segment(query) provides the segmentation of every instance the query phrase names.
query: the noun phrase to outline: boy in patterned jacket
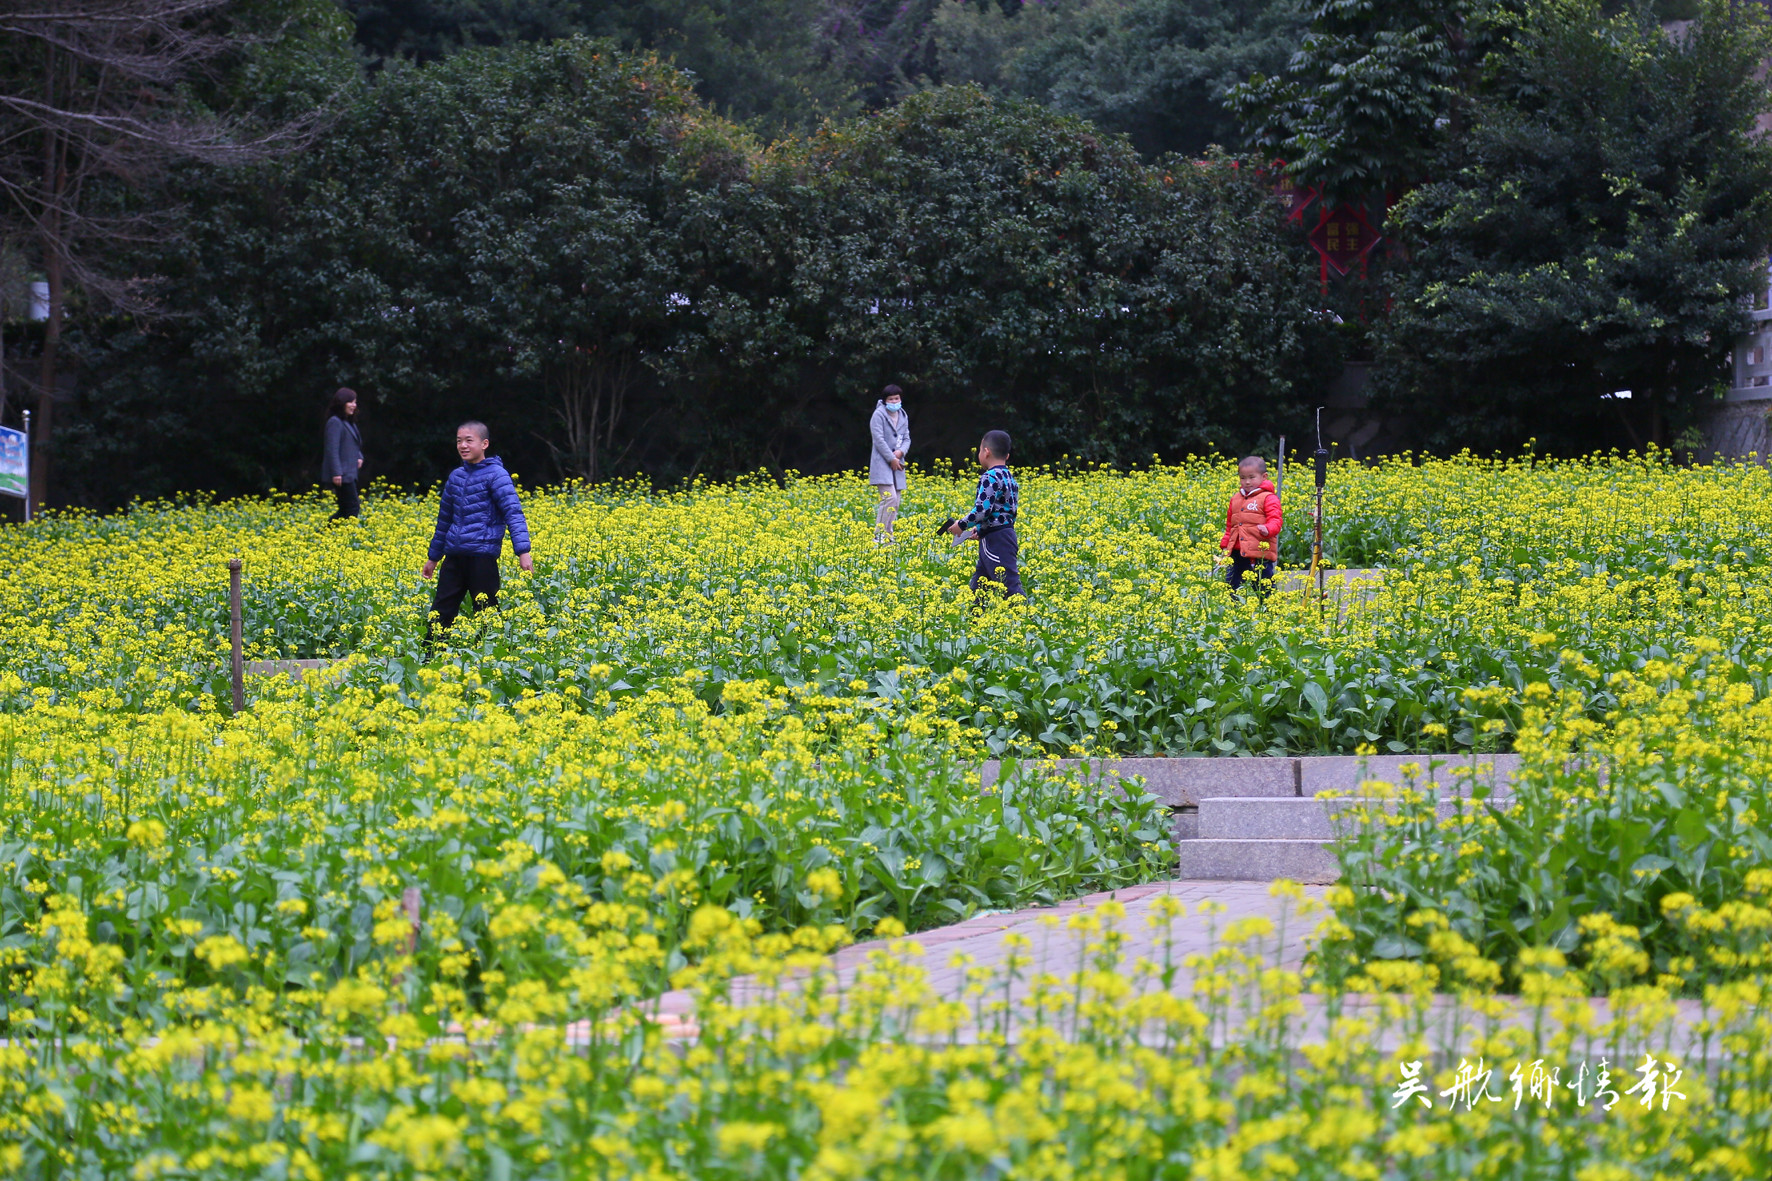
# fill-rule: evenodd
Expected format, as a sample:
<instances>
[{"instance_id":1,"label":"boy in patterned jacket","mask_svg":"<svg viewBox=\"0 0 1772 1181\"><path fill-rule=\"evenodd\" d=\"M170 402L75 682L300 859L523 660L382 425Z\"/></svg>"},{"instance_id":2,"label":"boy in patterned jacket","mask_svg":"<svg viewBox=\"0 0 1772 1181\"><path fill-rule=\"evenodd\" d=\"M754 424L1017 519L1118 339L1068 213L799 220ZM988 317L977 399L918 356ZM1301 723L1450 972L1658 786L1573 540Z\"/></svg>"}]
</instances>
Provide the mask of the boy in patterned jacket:
<instances>
[{"instance_id":1,"label":"boy in patterned jacket","mask_svg":"<svg viewBox=\"0 0 1772 1181\"><path fill-rule=\"evenodd\" d=\"M521 569L526 573L534 569L529 533L514 485L501 460L486 454L490 444L486 426L477 420L463 423L456 432L456 450L463 463L445 480L440 499L438 519L421 574L428 581L442 564L432 611L436 622L427 628L427 649L434 642L437 629L450 627L465 597L472 594L475 605L496 606L500 580L498 559L507 529Z\"/></svg>"},{"instance_id":2,"label":"boy in patterned jacket","mask_svg":"<svg viewBox=\"0 0 1772 1181\"><path fill-rule=\"evenodd\" d=\"M1017 567L1018 540L1015 528L1018 509L1018 486L1007 465L1011 446L1010 436L1000 429L985 432L977 452L977 460L983 470L979 478L974 507L966 516L950 524L947 530L958 539L970 529L979 542L979 558L969 586L976 592L981 581L999 582L1005 587L1005 597L1025 595Z\"/></svg>"},{"instance_id":3,"label":"boy in patterned jacket","mask_svg":"<svg viewBox=\"0 0 1772 1181\"><path fill-rule=\"evenodd\" d=\"M1265 591L1274 577L1278 539L1283 523L1280 500L1271 481L1267 480L1265 459L1252 455L1239 463L1239 491L1231 497L1227 510L1226 529L1219 545L1232 557L1226 580L1233 594L1241 588L1245 573L1258 568L1258 589Z\"/></svg>"}]
</instances>

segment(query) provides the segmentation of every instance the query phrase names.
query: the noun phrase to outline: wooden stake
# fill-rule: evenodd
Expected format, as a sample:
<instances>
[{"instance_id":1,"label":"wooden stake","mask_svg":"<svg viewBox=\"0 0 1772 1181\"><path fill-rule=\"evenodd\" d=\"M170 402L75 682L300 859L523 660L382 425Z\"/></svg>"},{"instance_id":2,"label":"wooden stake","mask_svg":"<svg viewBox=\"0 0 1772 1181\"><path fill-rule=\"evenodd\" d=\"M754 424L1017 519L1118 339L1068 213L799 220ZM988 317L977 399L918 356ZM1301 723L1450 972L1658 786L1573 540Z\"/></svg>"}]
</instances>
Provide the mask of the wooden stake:
<instances>
[{"instance_id":1,"label":"wooden stake","mask_svg":"<svg viewBox=\"0 0 1772 1181\"><path fill-rule=\"evenodd\" d=\"M242 561L237 558L229 561L230 583L231 647L231 672L233 709L236 714L244 710L242 608Z\"/></svg>"}]
</instances>

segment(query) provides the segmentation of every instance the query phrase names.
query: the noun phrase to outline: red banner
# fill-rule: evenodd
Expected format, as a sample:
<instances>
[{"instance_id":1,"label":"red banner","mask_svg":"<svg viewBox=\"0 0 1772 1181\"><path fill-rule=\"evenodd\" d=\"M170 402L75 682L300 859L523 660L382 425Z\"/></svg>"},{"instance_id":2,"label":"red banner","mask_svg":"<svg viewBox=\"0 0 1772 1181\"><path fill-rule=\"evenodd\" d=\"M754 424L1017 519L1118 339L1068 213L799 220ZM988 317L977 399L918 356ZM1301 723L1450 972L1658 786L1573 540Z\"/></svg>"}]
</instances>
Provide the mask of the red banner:
<instances>
[{"instance_id":1,"label":"red banner","mask_svg":"<svg viewBox=\"0 0 1772 1181\"><path fill-rule=\"evenodd\" d=\"M1282 170L1274 190L1276 196L1287 211L1288 220L1302 223L1306 209L1319 195L1319 190L1309 186L1299 186L1289 174ZM1283 165L1276 161L1276 167L1283 169Z\"/></svg>"},{"instance_id":2,"label":"red banner","mask_svg":"<svg viewBox=\"0 0 1772 1181\"><path fill-rule=\"evenodd\" d=\"M1310 232L1308 239L1319 255L1325 267L1333 269L1337 275L1344 275L1357 263L1361 262L1380 241L1380 235L1372 228L1363 211L1343 206L1331 209L1323 206L1316 227Z\"/></svg>"}]
</instances>

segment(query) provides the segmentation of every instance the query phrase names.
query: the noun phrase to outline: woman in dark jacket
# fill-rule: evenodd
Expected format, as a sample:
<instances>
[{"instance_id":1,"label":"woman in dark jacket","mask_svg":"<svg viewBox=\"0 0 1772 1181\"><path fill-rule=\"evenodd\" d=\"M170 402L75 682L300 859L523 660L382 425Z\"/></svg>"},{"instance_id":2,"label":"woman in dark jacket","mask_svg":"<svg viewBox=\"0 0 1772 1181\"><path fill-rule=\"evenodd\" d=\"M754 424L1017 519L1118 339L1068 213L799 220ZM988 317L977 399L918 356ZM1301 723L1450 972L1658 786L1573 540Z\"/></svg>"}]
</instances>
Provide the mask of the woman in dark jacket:
<instances>
[{"instance_id":1,"label":"woman in dark jacket","mask_svg":"<svg viewBox=\"0 0 1772 1181\"><path fill-rule=\"evenodd\" d=\"M325 425L322 480L334 486L338 507L330 519L335 520L359 516L360 510L357 482L362 463L361 438L355 419L358 395L350 388L339 388L332 397Z\"/></svg>"}]
</instances>

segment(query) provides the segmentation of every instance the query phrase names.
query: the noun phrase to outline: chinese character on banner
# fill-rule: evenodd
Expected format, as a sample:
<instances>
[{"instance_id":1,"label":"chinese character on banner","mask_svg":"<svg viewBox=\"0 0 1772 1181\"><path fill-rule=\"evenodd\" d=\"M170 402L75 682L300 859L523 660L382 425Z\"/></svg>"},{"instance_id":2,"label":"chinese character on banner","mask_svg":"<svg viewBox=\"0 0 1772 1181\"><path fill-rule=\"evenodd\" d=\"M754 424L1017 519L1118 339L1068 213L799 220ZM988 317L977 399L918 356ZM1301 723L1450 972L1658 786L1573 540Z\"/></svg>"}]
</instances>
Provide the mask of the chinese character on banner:
<instances>
[{"instance_id":1,"label":"chinese character on banner","mask_svg":"<svg viewBox=\"0 0 1772 1181\"><path fill-rule=\"evenodd\" d=\"M1282 171L1275 186L1275 194L1287 212L1287 220L1302 224L1306 209L1319 195L1319 190L1310 186L1301 186L1288 174ZM1275 168L1283 169L1283 164L1276 161Z\"/></svg>"},{"instance_id":2,"label":"chinese character on banner","mask_svg":"<svg viewBox=\"0 0 1772 1181\"><path fill-rule=\"evenodd\" d=\"M1326 269L1332 269L1337 275L1345 275L1351 267L1360 262L1378 243L1380 236L1372 227L1362 211L1341 206L1331 209L1322 205L1317 225L1310 233L1309 240L1318 253Z\"/></svg>"}]
</instances>

